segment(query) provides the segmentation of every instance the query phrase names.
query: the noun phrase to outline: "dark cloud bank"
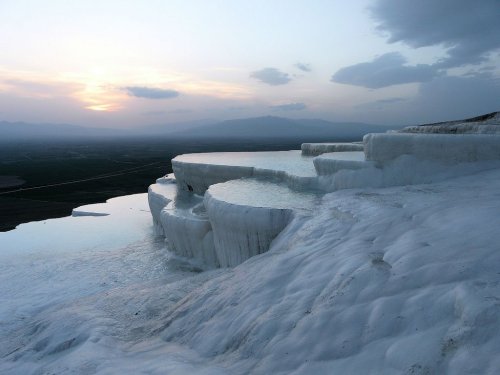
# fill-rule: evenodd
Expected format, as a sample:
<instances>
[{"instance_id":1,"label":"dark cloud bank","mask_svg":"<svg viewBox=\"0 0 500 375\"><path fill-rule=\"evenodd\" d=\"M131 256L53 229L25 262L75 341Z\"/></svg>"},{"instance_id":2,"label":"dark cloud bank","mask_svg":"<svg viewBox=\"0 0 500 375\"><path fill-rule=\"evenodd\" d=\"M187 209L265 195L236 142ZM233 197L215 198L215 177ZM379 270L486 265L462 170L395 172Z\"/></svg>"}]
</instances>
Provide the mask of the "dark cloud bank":
<instances>
[{"instance_id":1,"label":"dark cloud bank","mask_svg":"<svg viewBox=\"0 0 500 375\"><path fill-rule=\"evenodd\" d=\"M425 82L430 80L437 75L437 71L430 65L422 64L411 66L406 65L406 60L399 52L393 52L382 55L369 62L360 63L340 69L331 77L333 82L348 84L370 88L380 88L392 85L416 82Z\"/></svg>"},{"instance_id":2,"label":"dark cloud bank","mask_svg":"<svg viewBox=\"0 0 500 375\"><path fill-rule=\"evenodd\" d=\"M442 0L438 1L432 0L377 0L370 10L379 30L387 34L389 43L402 42L413 48L433 46L441 46L445 48L447 56L433 64L406 65L406 59L398 52L384 54L369 62L365 62L342 68L331 77L333 82L348 84L371 88L380 88L397 84L417 82L427 82L440 75L445 74L447 69L486 62L492 54L500 49L500 23L498 19L500 8L500 0Z\"/></svg>"},{"instance_id":3,"label":"dark cloud bank","mask_svg":"<svg viewBox=\"0 0 500 375\"><path fill-rule=\"evenodd\" d=\"M377 0L370 10L379 30L386 34L389 43L400 42L414 48L440 46L446 50L446 56L432 64L407 65L406 58L397 52L389 53L379 56L368 62L364 62L342 68L333 75L330 81L375 89L406 83L420 83L418 95L414 100L407 101L407 110L425 112L425 116L445 117L451 114L464 117L500 109L500 81L488 67L457 76L448 75L451 68L468 67L490 61L493 65L498 64L496 53L500 50L500 23L498 19L500 8L500 0L418 0ZM376 104L390 104L385 102Z\"/></svg>"},{"instance_id":4,"label":"dark cloud bank","mask_svg":"<svg viewBox=\"0 0 500 375\"><path fill-rule=\"evenodd\" d=\"M500 24L498 17L500 10L500 2L496 0L396 0L378 0L370 10L375 20L378 24L377 28L389 35L388 43L402 42L414 48L441 45L447 48L447 57L437 63L440 68L447 68L461 66L467 64L475 64L486 60L489 53L494 50L500 48Z\"/></svg>"}]
</instances>

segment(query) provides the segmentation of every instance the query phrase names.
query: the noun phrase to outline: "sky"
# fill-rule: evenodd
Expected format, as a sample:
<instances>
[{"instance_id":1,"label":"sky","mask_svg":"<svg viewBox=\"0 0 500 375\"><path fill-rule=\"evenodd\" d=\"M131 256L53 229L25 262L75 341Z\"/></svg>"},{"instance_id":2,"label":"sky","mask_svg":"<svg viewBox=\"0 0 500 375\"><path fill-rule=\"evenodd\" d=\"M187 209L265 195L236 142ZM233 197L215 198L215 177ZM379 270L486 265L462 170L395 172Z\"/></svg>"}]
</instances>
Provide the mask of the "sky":
<instances>
[{"instance_id":1,"label":"sky","mask_svg":"<svg viewBox=\"0 0 500 375\"><path fill-rule=\"evenodd\" d=\"M95 127L129 128L157 124L201 122L272 115L294 118L320 118L333 121L357 121L389 125L422 123L462 118L500 110L500 0L358 0L354 1L336 0L178 0L1 0L0 8L0 121L44 123L66 123Z\"/></svg>"}]
</instances>

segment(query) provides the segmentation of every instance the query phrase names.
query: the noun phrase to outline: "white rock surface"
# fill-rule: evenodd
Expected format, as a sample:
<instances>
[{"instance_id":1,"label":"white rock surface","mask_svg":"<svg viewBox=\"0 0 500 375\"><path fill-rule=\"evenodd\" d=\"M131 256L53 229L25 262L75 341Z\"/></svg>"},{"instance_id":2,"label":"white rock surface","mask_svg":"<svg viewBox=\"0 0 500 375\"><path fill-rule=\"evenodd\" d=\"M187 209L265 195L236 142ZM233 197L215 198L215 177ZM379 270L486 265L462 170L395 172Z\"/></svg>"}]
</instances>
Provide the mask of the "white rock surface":
<instances>
[{"instance_id":1,"label":"white rock surface","mask_svg":"<svg viewBox=\"0 0 500 375\"><path fill-rule=\"evenodd\" d=\"M317 199L317 194L294 191L283 184L271 181L283 171L270 172L269 180L233 180L223 183L212 185L205 195L205 199L191 192L176 189L176 185L171 181L151 185L149 189L149 201L153 218L153 222L157 232L165 237L171 251L180 256L197 260L200 265L211 267L231 267L241 263L250 257L267 251L272 241L291 220L294 210L303 213L313 206L312 200ZM271 170L260 170L261 179Z\"/></svg>"},{"instance_id":2,"label":"white rock surface","mask_svg":"<svg viewBox=\"0 0 500 375\"><path fill-rule=\"evenodd\" d=\"M166 340L180 342L217 363L223 363L230 373L282 374L496 374L499 368L500 322L498 267L500 263L498 220L500 209L500 171L496 170L437 184L384 189L344 190L326 196L319 211L311 218L294 220L277 239L268 253L252 258L229 273L206 284L202 291L194 291L167 319L162 337Z\"/></svg>"},{"instance_id":3,"label":"white rock surface","mask_svg":"<svg viewBox=\"0 0 500 375\"><path fill-rule=\"evenodd\" d=\"M157 180L157 183L149 186L148 191L148 200L151 213L153 220L154 227L155 231L158 235L165 235L160 219L160 213L171 201L175 199L177 192L178 187L174 180L162 178Z\"/></svg>"},{"instance_id":4,"label":"white rock surface","mask_svg":"<svg viewBox=\"0 0 500 375\"><path fill-rule=\"evenodd\" d=\"M291 186L297 188L314 188L316 174L311 157L302 156L300 150L264 152L245 152L188 154L175 157L172 161L172 167L178 183L182 189L193 191L199 194L203 194L209 186L218 183L245 177L258 177L278 180L287 182Z\"/></svg>"},{"instance_id":5,"label":"white rock surface","mask_svg":"<svg viewBox=\"0 0 500 375\"><path fill-rule=\"evenodd\" d=\"M363 142L352 142L350 143L302 143L301 148L302 155L309 156L317 156L325 153L340 152L359 151L363 151Z\"/></svg>"},{"instance_id":6,"label":"white rock surface","mask_svg":"<svg viewBox=\"0 0 500 375\"><path fill-rule=\"evenodd\" d=\"M160 213L160 221L170 250L181 256L195 259L203 265L211 267L218 267L219 263L215 253L213 235L210 221L208 219L203 203L203 198L191 193L179 191L175 199L166 206Z\"/></svg>"},{"instance_id":7,"label":"white rock surface","mask_svg":"<svg viewBox=\"0 0 500 375\"><path fill-rule=\"evenodd\" d=\"M108 212L109 216L95 217L68 217L21 224L14 230L0 233L0 371L1 375L72 374L223 374L224 370L216 365L210 365L193 351L174 343L168 344L152 333L156 329L164 314L194 289L201 287L205 281L218 275L223 271L207 271L200 274L197 268L166 251L164 243L153 234L146 193L110 199L107 203L85 206L88 211Z\"/></svg>"},{"instance_id":8,"label":"white rock surface","mask_svg":"<svg viewBox=\"0 0 500 375\"><path fill-rule=\"evenodd\" d=\"M197 259L207 265L225 267L237 265L254 255L267 251L272 241L291 219L293 210L300 209L302 198L307 195L291 191L288 187L279 185L280 180L293 188L301 190L316 187L317 179L311 157L302 157L299 151L277 152L193 154L177 156L172 162L176 181L190 193L177 192L178 199L172 199L169 184L155 184L150 187L150 203L155 225L161 225L159 232L165 235L172 251L181 256ZM183 202L182 196L195 197L195 193L204 193L210 185L213 193L206 193L204 207L191 199L185 200L184 208L180 209L178 204ZM262 181L249 180L242 181L238 178L256 176ZM206 214L202 217L192 210L202 211L206 206ZM281 206L277 205L281 200Z\"/></svg>"},{"instance_id":9,"label":"white rock surface","mask_svg":"<svg viewBox=\"0 0 500 375\"><path fill-rule=\"evenodd\" d=\"M498 213L500 209L500 169L480 172L439 183L391 188L345 190L326 195L310 216L296 216L272 244L270 251L252 258L236 267L196 273L196 269L165 251L164 244L153 236L145 195L110 200L104 217L71 217L24 224L14 230L0 234L0 373L8 375L28 374L110 374L115 373L190 374L497 374L500 367L500 306ZM462 174L474 172L463 165Z\"/></svg>"},{"instance_id":10,"label":"white rock surface","mask_svg":"<svg viewBox=\"0 0 500 375\"><path fill-rule=\"evenodd\" d=\"M110 214L105 212L101 212L87 211L85 206L82 207L77 209L73 209L72 211L72 215L73 217L84 216L106 216Z\"/></svg>"},{"instance_id":11,"label":"white rock surface","mask_svg":"<svg viewBox=\"0 0 500 375\"><path fill-rule=\"evenodd\" d=\"M382 163L395 159L402 155L411 155L420 160L433 160L448 164L455 164L465 162L473 162L485 160L500 160L500 136L496 135L478 135L424 134L382 133L380 134L367 134L364 138L364 149L367 160Z\"/></svg>"},{"instance_id":12,"label":"white rock surface","mask_svg":"<svg viewBox=\"0 0 500 375\"><path fill-rule=\"evenodd\" d=\"M370 134L365 137L365 152L353 151L326 153L314 158L301 156L298 151L276 152L198 154L182 155L174 159L174 170L183 185L195 191L203 192L210 186L204 202L207 213L206 218L193 215L191 211L198 203L190 203L189 210L179 210L168 198L160 219L162 230L171 245L171 249L179 255L196 259L208 265L225 267L238 265L250 257L267 251L272 241L288 224L294 211L300 210L298 202L305 199L300 192L317 191L329 192L344 189L371 187L375 188L442 181L449 178L499 167L500 161L500 137L490 136L422 135L391 133L387 134ZM161 201L155 205L163 209L165 201L152 197ZM252 179L240 179L249 176L258 177L259 181Z\"/></svg>"},{"instance_id":13,"label":"white rock surface","mask_svg":"<svg viewBox=\"0 0 500 375\"><path fill-rule=\"evenodd\" d=\"M275 238L288 224L296 214L311 214L315 202L319 199L316 194L295 192L286 186L270 182L240 179L211 186L205 194L204 202L213 232L213 238L218 261L221 267L231 267L240 264L252 256L266 252Z\"/></svg>"},{"instance_id":14,"label":"white rock surface","mask_svg":"<svg viewBox=\"0 0 500 375\"><path fill-rule=\"evenodd\" d=\"M477 162L473 163L447 164L436 161L428 160L422 160L410 155L402 155L393 160L388 161L379 166L374 162L365 162L364 168L352 169L344 169L340 170L333 175L325 175L319 177L318 187L325 192L331 192L344 189L361 188L371 187L376 188L437 182L464 175L477 173L481 171L500 168L500 161L496 160Z\"/></svg>"},{"instance_id":15,"label":"white rock surface","mask_svg":"<svg viewBox=\"0 0 500 375\"><path fill-rule=\"evenodd\" d=\"M355 151L347 151L345 152L339 152L325 153L313 159L314 166L318 175L330 175L334 174L340 170L345 169L351 170L356 169L365 168L373 165L373 163L365 161L365 156L363 152Z\"/></svg>"},{"instance_id":16,"label":"white rock surface","mask_svg":"<svg viewBox=\"0 0 500 375\"><path fill-rule=\"evenodd\" d=\"M242 263L251 257L268 251L272 241L288 224L293 216L292 210L288 209L273 209L259 208L247 206L231 205L224 202L215 200L211 197L210 192L206 192L205 203L209 212L214 235L213 239L218 262L221 267L232 267Z\"/></svg>"}]
</instances>

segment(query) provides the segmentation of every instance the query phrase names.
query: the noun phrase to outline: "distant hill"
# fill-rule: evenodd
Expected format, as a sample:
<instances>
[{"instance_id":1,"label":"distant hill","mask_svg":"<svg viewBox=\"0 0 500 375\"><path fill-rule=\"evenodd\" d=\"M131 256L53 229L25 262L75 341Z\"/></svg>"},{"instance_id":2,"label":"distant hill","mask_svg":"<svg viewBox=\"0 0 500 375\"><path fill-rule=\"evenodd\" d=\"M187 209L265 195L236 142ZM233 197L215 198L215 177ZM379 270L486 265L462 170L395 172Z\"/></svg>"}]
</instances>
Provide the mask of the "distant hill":
<instances>
[{"instance_id":1,"label":"distant hill","mask_svg":"<svg viewBox=\"0 0 500 375\"><path fill-rule=\"evenodd\" d=\"M179 137L214 138L227 139L264 138L311 139L343 139L352 138L361 139L363 135L372 132L384 132L393 128L386 126L361 123L331 122L318 119L303 119L297 120L270 116L244 119L229 120L218 123L171 133L172 136Z\"/></svg>"},{"instance_id":2,"label":"distant hill","mask_svg":"<svg viewBox=\"0 0 500 375\"><path fill-rule=\"evenodd\" d=\"M384 132L392 128L386 126L361 123L337 123L316 119L308 119L296 120L279 117L268 116L262 117L230 120L221 122L207 123L207 120L196 122L147 126L141 128L125 129L92 128L66 124L33 124L21 122L0 122L0 141L20 140L106 138L158 137L179 138L236 139L240 140L251 139L289 139L300 140L305 142L323 140L360 139L364 134L372 132Z\"/></svg>"},{"instance_id":3,"label":"distant hill","mask_svg":"<svg viewBox=\"0 0 500 375\"><path fill-rule=\"evenodd\" d=\"M188 121L163 124L147 125L138 127L129 131L136 134L147 135L162 135L185 131L191 129L214 124L218 122L218 120L208 119L204 119L202 120Z\"/></svg>"}]
</instances>

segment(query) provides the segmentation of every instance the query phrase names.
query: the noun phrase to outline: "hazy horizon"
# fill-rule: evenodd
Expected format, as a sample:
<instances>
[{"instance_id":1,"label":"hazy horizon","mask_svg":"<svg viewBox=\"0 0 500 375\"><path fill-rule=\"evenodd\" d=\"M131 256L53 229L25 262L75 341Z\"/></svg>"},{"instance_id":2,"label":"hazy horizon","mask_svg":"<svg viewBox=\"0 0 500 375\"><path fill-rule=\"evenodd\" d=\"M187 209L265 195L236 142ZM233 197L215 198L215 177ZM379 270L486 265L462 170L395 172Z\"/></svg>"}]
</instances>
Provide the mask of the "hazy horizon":
<instances>
[{"instance_id":1,"label":"hazy horizon","mask_svg":"<svg viewBox=\"0 0 500 375\"><path fill-rule=\"evenodd\" d=\"M172 123L217 122L226 120L270 116L298 119L322 119L335 122L359 122L390 125L425 123L464 118L500 110L500 26L496 19L499 3L495 0L474 1L468 0L419 1L363 0L349 3L341 1L253 1L156 1L110 0L105 2L6 0L0 3L0 44L3 56L0 62L0 121L63 124L109 128L130 128Z\"/></svg>"}]
</instances>

